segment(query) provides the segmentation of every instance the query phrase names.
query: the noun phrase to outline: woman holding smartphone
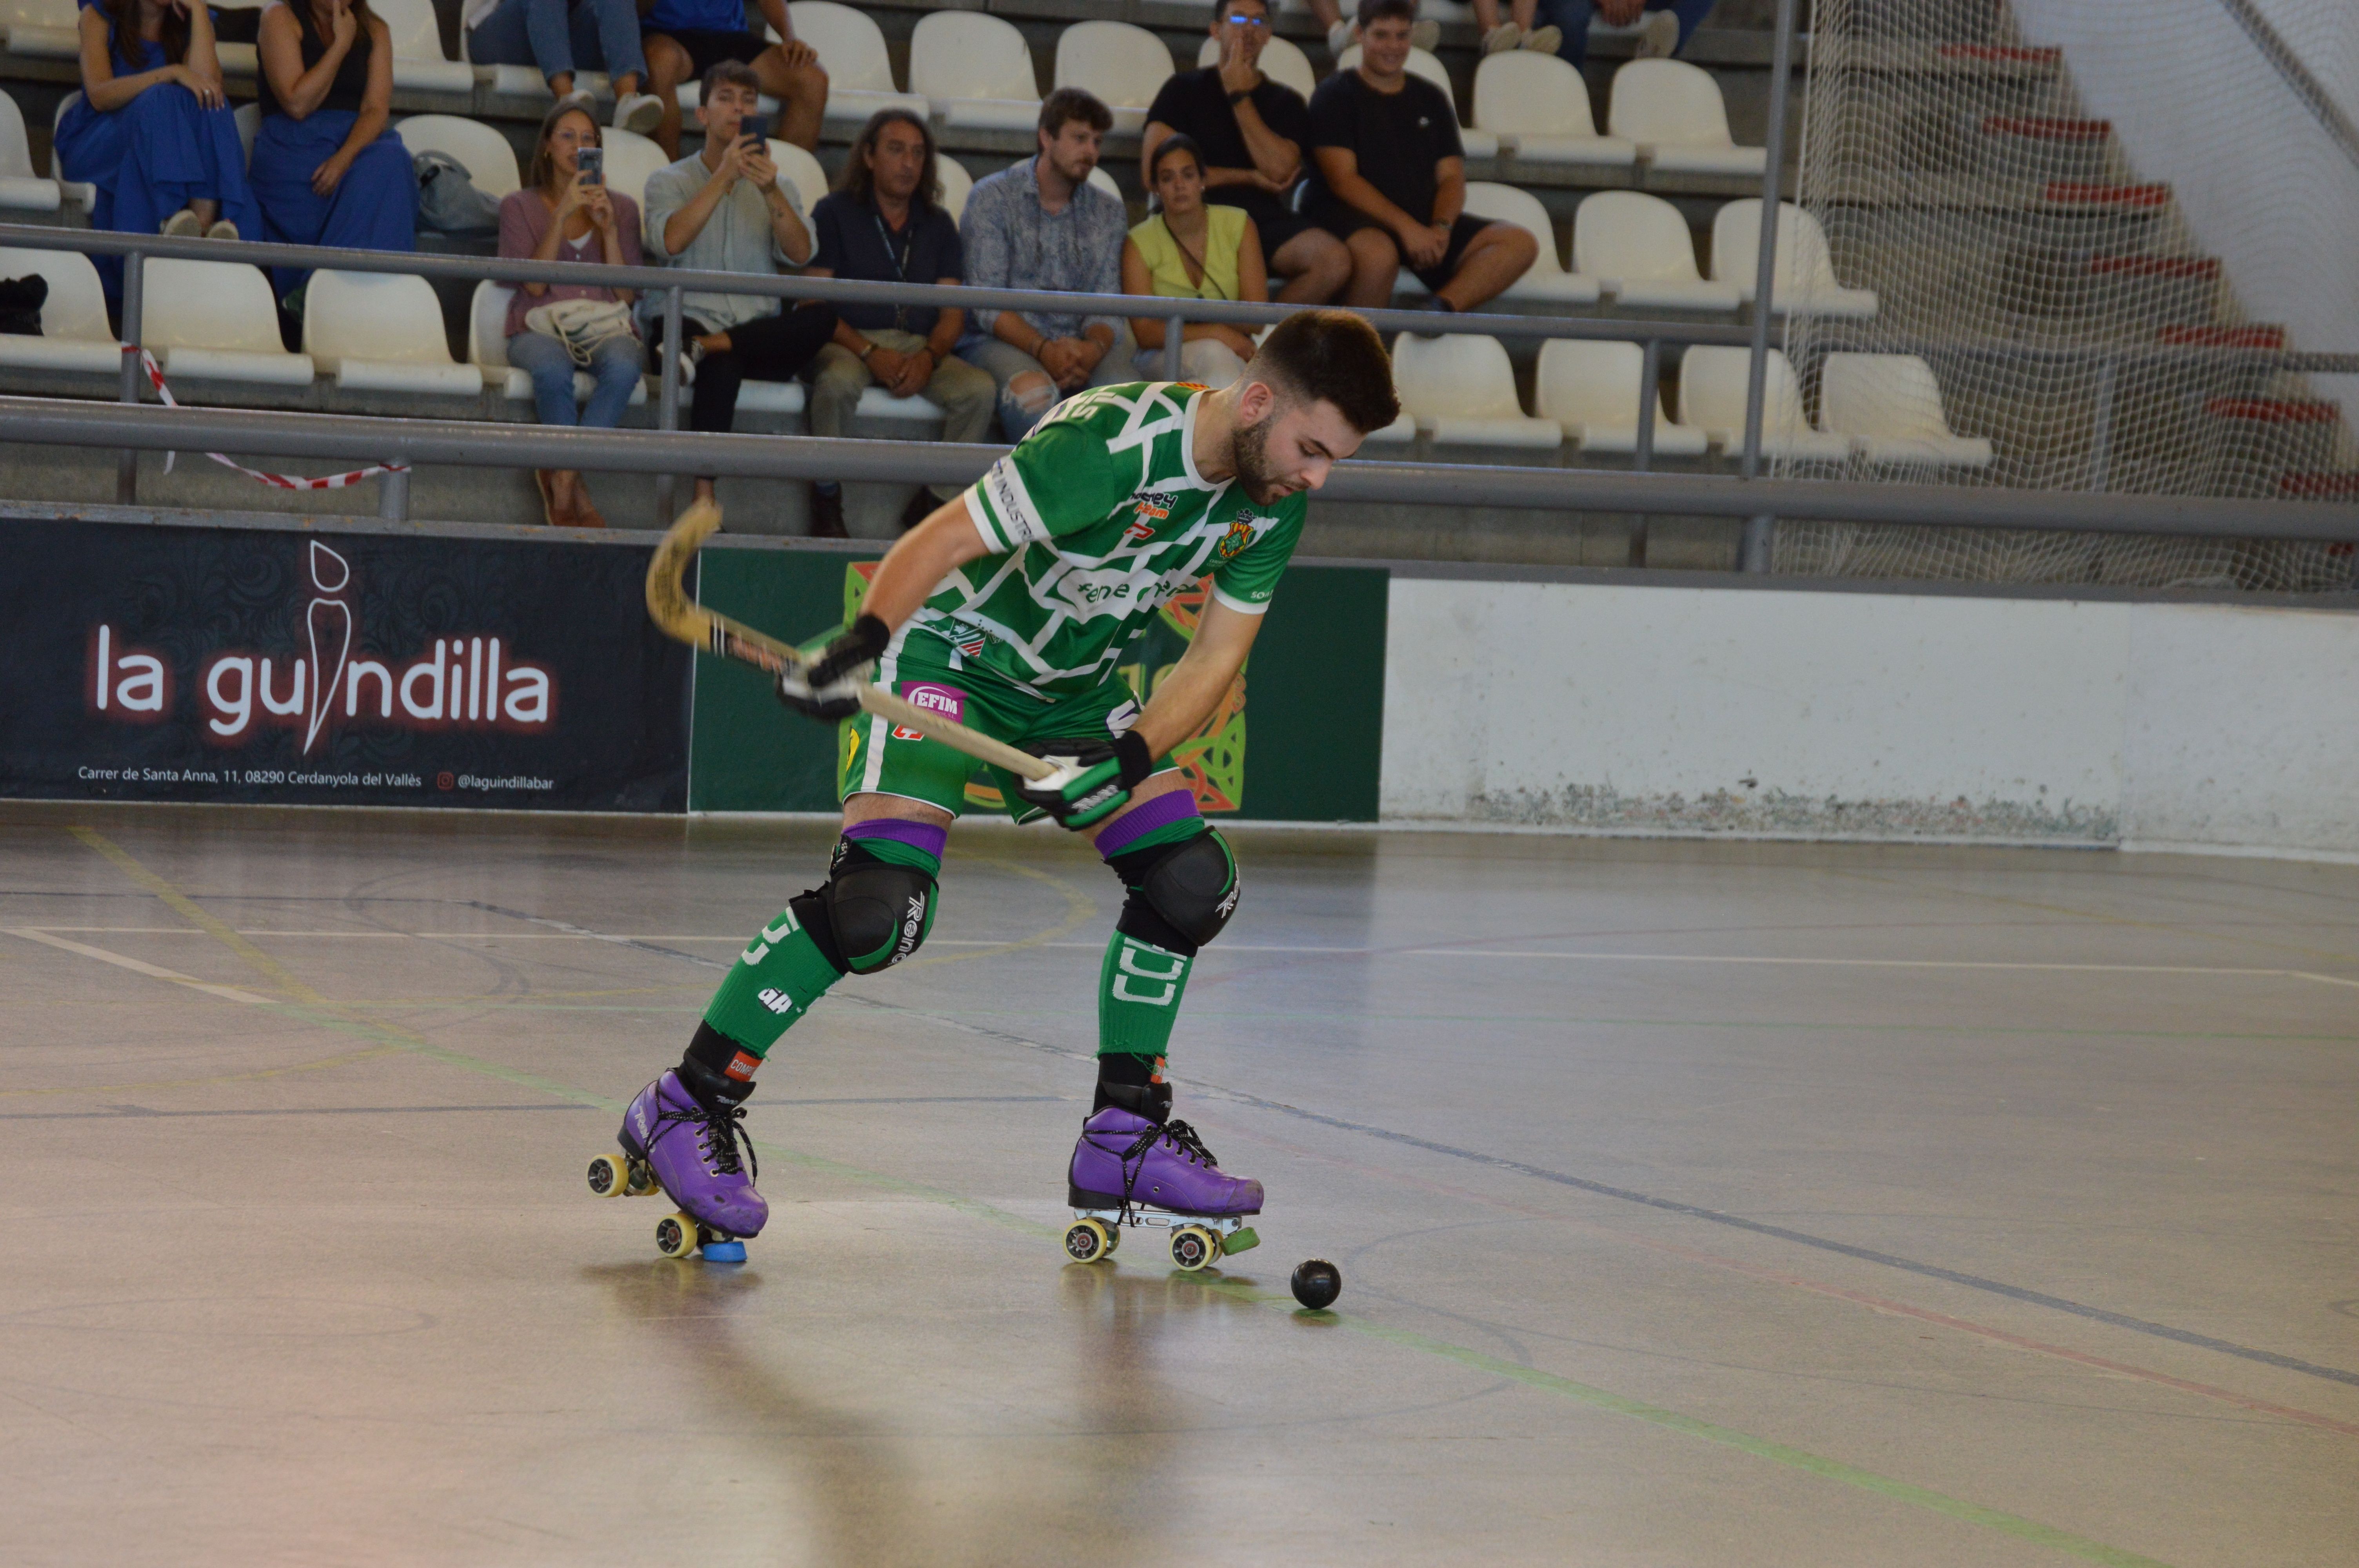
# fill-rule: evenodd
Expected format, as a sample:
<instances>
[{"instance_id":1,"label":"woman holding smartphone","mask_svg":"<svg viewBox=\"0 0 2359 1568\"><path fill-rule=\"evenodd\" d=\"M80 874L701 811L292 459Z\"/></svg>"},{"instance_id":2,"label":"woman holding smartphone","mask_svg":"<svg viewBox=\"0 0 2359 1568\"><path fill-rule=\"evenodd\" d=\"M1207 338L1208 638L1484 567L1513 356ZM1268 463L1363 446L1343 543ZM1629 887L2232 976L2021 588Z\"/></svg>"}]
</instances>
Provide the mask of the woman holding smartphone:
<instances>
[{"instance_id":1,"label":"woman holding smartphone","mask_svg":"<svg viewBox=\"0 0 2359 1568\"><path fill-rule=\"evenodd\" d=\"M502 200L498 254L506 258L636 266L641 264L640 215L632 198L609 191L603 183L602 135L589 113L570 103L552 111L542 123L525 187ZM638 381L645 351L633 330L604 337L589 351L593 392L577 416L574 390L577 362L562 339L529 328L526 319L536 308L570 299L627 307L633 291L599 286L529 283L521 287L509 304L506 323L508 360L530 374L542 424L615 427ZM551 524L602 527L606 524L575 470L536 470L545 516Z\"/></svg>"}]
</instances>

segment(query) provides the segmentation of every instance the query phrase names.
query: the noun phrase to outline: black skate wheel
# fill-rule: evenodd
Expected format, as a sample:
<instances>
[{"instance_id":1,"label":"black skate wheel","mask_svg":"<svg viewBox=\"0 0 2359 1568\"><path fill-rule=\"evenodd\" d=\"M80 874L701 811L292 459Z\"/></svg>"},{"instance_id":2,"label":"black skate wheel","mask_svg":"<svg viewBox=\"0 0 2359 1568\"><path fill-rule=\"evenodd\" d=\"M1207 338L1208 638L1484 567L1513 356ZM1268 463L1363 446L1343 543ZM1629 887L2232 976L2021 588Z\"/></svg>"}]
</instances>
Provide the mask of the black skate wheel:
<instances>
[{"instance_id":1,"label":"black skate wheel","mask_svg":"<svg viewBox=\"0 0 2359 1568\"><path fill-rule=\"evenodd\" d=\"M632 1178L631 1167L622 1155L603 1153L592 1160L587 1167L586 1177L589 1189L595 1196L620 1196L629 1189Z\"/></svg>"},{"instance_id":2,"label":"black skate wheel","mask_svg":"<svg viewBox=\"0 0 2359 1568\"><path fill-rule=\"evenodd\" d=\"M1114 1244L1106 1227L1095 1218L1083 1218L1076 1221L1065 1233L1064 1244L1070 1259L1074 1262L1087 1263L1098 1260L1110 1253Z\"/></svg>"},{"instance_id":3,"label":"black skate wheel","mask_svg":"<svg viewBox=\"0 0 2359 1568\"><path fill-rule=\"evenodd\" d=\"M691 1217L682 1213L676 1213L659 1221L656 1228L656 1239L659 1252L665 1257L678 1259L689 1257L695 1252L701 1242L700 1228Z\"/></svg>"},{"instance_id":4,"label":"black skate wheel","mask_svg":"<svg viewBox=\"0 0 2359 1568\"><path fill-rule=\"evenodd\" d=\"M1170 1251L1173 1261L1183 1271L1198 1271L1207 1267L1220 1257L1221 1248L1219 1238L1204 1227L1190 1225L1176 1227L1170 1238Z\"/></svg>"},{"instance_id":5,"label":"black skate wheel","mask_svg":"<svg viewBox=\"0 0 2359 1568\"><path fill-rule=\"evenodd\" d=\"M1304 1308L1315 1311L1326 1309L1339 1297L1341 1289L1341 1273L1333 1263L1315 1259L1302 1262L1293 1273L1290 1282L1292 1292Z\"/></svg>"}]
</instances>

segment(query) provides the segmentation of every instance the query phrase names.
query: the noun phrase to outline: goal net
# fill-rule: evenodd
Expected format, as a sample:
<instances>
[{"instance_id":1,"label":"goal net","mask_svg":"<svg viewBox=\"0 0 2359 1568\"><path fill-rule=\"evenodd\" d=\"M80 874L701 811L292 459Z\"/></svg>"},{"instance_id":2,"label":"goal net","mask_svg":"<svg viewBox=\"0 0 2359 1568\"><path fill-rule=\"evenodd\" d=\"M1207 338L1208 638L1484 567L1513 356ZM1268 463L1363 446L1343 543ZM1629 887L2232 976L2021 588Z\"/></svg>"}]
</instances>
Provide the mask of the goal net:
<instances>
[{"instance_id":1,"label":"goal net","mask_svg":"<svg viewBox=\"0 0 2359 1568\"><path fill-rule=\"evenodd\" d=\"M1771 471L1799 477L2277 500L2359 500L2359 458L2341 403L2358 386L2359 319L2359 0L1817 0L1803 108L1798 204L1821 228L1840 294L1795 280L1783 340L1805 401L1828 428L1876 431L1847 462L1772 450ZM1780 572L2315 591L2354 585L2349 546L1790 522L1779 524L1773 560Z\"/></svg>"}]
</instances>

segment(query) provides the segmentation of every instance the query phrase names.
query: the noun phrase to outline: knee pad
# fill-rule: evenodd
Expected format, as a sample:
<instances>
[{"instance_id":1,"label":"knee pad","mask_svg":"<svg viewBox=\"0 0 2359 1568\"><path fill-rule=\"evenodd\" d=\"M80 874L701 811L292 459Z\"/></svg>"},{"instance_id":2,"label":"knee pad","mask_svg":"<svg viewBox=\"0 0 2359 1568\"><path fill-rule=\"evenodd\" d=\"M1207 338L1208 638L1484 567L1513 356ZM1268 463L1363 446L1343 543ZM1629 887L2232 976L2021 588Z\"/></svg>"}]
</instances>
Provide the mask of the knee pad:
<instances>
[{"instance_id":1,"label":"knee pad","mask_svg":"<svg viewBox=\"0 0 2359 1568\"><path fill-rule=\"evenodd\" d=\"M875 973L907 958L922 944L935 915L936 879L919 869L883 861L847 841L826 885L793 903L808 928L813 924L804 912L807 902L823 911L826 933L835 950L826 954L849 973Z\"/></svg>"},{"instance_id":2,"label":"knee pad","mask_svg":"<svg viewBox=\"0 0 2359 1568\"><path fill-rule=\"evenodd\" d=\"M1166 848L1140 871L1117 926L1127 934L1189 955L1218 935L1234 914L1242 888L1233 854L1217 829L1208 829L1195 838Z\"/></svg>"}]
</instances>

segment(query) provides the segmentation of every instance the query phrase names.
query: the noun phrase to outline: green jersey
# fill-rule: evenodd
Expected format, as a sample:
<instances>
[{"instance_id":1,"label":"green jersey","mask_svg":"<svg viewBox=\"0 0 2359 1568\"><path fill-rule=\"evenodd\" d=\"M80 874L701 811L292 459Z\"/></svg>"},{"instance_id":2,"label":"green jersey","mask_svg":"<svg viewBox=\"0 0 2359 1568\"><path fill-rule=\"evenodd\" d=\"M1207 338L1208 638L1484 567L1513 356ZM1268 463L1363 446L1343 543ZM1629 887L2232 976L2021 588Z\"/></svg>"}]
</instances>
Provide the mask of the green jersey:
<instances>
[{"instance_id":1,"label":"green jersey","mask_svg":"<svg viewBox=\"0 0 2359 1568\"><path fill-rule=\"evenodd\" d=\"M1110 677L1125 649L1163 604L1210 574L1213 597L1234 611L1265 611L1304 526L1308 498L1299 492L1266 508L1254 503L1232 482L1204 480L1192 462L1193 425L1205 389L1186 383L1141 383L1089 390L1066 400L966 492L964 504L990 553L947 576L912 623L951 644L952 668L979 668L1048 700L1088 691Z\"/></svg>"}]
</instances>

